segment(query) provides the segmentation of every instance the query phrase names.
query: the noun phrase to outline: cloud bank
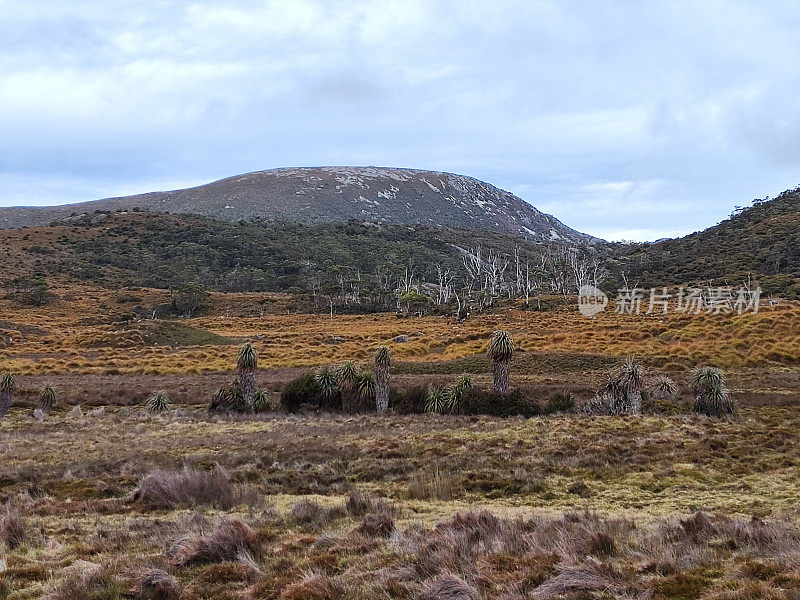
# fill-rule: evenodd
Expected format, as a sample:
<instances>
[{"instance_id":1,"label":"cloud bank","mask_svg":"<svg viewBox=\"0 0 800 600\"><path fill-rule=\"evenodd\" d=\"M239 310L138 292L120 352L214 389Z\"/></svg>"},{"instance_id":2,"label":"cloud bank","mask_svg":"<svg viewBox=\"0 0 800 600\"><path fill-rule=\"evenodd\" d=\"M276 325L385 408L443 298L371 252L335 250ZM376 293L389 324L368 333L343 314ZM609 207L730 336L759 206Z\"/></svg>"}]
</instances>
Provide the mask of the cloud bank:
<instances>
[{"instance_id":1,"label":"cloud bank","mask_svg":"<svg viewBox=\"0 0 800 600\"><path fill-rule=\"evenodd\" d=\"M29 3L0 1L0 205L65 203L198 184L238 173L283 166L380 165L442 170L475 176L513 192L572 227L608 239L652 239L686 233L715 223L737 206L800 184L800 13L791 2L616 3L509 1L336 1L132 2L100 1Z\"/></svg>"}]
</instances>

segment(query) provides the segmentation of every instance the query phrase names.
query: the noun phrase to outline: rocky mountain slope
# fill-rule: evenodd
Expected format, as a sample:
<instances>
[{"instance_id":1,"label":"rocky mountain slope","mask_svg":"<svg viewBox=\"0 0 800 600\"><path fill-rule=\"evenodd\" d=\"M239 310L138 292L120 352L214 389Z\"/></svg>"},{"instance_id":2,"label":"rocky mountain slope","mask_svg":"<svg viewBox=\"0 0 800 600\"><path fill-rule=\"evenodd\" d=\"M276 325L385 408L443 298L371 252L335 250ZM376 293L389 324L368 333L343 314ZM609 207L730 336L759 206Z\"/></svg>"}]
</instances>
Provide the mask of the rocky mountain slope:
<instances>
[{"instance_id":1,"label":"rocky mountain slope","mask_svg":"<svg viewBox=\"0 0 800 600\"><path fill-rule=\"evenodd\" d=\"M455 228L472 228L520 236L530 240L558 240L571 243L586 242L595 239L569 228L552 216L541 212L515 195L473 178L449 173L395 168L359 167L317 167L276 169L239 175L197 187L165 192L157 192L54 207L22 207L0 208L0 228L45 225L98 210L115 211L140 209L144 211L194 214L231 221L253 218L277 219L303 223L337 222L351 220L391 224L417 224Z\"/></svg>"}]
</instances>

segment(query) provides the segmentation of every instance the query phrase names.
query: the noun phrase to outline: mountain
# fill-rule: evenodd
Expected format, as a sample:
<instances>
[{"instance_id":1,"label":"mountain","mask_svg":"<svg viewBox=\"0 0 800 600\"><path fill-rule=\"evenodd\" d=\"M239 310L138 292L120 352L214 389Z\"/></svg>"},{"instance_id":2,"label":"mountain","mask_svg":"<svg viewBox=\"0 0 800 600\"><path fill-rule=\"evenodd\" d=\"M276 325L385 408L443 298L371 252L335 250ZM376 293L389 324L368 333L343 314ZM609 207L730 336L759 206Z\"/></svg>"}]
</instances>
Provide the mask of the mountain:
<instances>
[{"instance_id":1,"label":"mountain","mask_svg":"<svg viewBox=\"0 0 800 600\"><path fill-rule=\"evenodd\" d=\"M766 293L789 298L800 298L800 188L784 192L772 200L755 200L752 206L736 210L729 218L710 228L681 238L671 239L649 244L638 244L616 248L619 269L627 272L630 282L649 289L653 286L691 284L707 286L712 279L715 286L726 285L737 287L750 276L753 287L759 283Z\"/></svg>"},{"instance_id":2,"label":"mountain","mask_svg":"<svg viewBox=\"0 0 800 600\"><path fill-rule=\"evenodd\" d=\"M141 211L192 214L230 221L255 218L283 220L302 223L338 222L352 220L389 224L411 224L455 228L472 228L519 236L532 240L556 240L571 243L592 242L596 239L572 230L550 215L543 213L513 194L471 177L440 172L394 168L360 167L317 167L313 168L287 168L255 172L231 177L193 188L163 192L156 192L53 207L16 207L0 209L0 229L42 225L97 211Z\"/></svg>"}]
</instances>

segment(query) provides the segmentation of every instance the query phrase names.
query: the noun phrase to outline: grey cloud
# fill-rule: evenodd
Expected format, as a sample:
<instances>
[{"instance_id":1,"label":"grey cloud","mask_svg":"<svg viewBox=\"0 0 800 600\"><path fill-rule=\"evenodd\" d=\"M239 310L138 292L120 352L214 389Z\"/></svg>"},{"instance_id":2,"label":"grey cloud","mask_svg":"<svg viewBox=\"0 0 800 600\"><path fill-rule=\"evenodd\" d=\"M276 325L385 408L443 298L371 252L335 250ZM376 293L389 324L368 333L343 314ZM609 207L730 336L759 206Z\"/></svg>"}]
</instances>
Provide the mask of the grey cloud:
<instances>
[{"instance_id":1,"label":"grey cloud","mask_svg":"<svg viewBox=\"0 0 800 600\"><path fill-rule=\"evenodd\" d=\"M196 183L241 172L288 165L377 164L448 170L476 176L515 192L574 227L600 236L630 233L644 237L683 233L712 224L749 199L773 194L800 183L800 93L798 15L790 3L705 2L701 3L577 3L522 1L313 1L155 2L144 5L116 1L50 2L44 6L0 1L0 205L80 200L159 188L172 183Z\"/></svg>"}]
</instances>

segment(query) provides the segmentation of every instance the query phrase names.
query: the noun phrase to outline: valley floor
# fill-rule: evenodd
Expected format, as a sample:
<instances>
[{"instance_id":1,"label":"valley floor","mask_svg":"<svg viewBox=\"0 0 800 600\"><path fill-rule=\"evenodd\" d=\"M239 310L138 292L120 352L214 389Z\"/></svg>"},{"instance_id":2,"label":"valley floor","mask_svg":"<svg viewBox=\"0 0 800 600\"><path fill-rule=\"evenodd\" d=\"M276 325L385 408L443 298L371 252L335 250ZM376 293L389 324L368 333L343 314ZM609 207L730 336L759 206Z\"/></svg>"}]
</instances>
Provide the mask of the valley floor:
<instances>
[{"instance_id":1,"label":"valley floor","mask_svg":"<svg viewBox=\"0 0 800 600\"><path fill-rule=\"evenodd\" d=\"M525 598L800 599L800 304L785 302L754 315L646 316L606 314L590 321L569 306L546 312L503 309L456 324L443 316L401 320L390 314L339 316L285 314L280 298L273 298L273 313L261 315L259 295L214 295L209 315L183 320L129 320L132 302L152 305L169 301L167 292L155 290L113 291L77 288L58 290L58 301L43 308L21 307L0 299L0 371L13 370L20 386L11 412L0 424L0 599L306 599L521 599ZM232 378L237 348L252 339L259 352L258 386L266 388L275 407L283 384L310 368L352 358L368 369L374 348L385 343L392 349L392 385L446 384L465 371L481 386L489 385L489 366L483 355L489 333L500 326L512 330L521 350L512 362L511 381L539 401L561 390L585 399L602 384L609 369L628 353L641 357L648 376L665 373L677 381L688 404L690 367L708 362L723 367L740 412L732 421L690 415L627 417L549 416L528 419L423 415L289 415L279 411L241 418L208 414L210 394ZM31 416L41 387L52 382L59 392L59 406L41 422ZM159 417L143 411L143 400L159 389L171 396L172 410Z\"/></svg>"},{"instance_id":2,"label":"valley floor","mask_svg":"<svg viewBox=\"0 0 800 600\"><path fill-rule=\"evenodd\" d=\"M52 592L58 598L174 597L140 589L145 573L158 568L182 588L184 598L463 598L640 597L643 592L657 598L795 598L800 591L800 439L800 407L745 407L732 422L692 416L603 417L557 416L528 419L438 416L288 416L279 414L237 419L210 416L202 407L180 407L161 417L126 407L106 407L78 416L60 408L40 423L31 418L29 409L15 409L0 425L1 494L6 513L0 535L9 540L9 515L18 515L25 525L20 544L2 551L4 588L8 598L37 598ZM157 469L173 472L185 466L201 469L223 468L240 495L227 507L150 504L133 493L145 475ZM214 556L193 557L198 543L222 535ZM243 531L223 532L229 517L243 521ZM95 590L75 597L75 586Z\"/></svg>"}]
</instances>

